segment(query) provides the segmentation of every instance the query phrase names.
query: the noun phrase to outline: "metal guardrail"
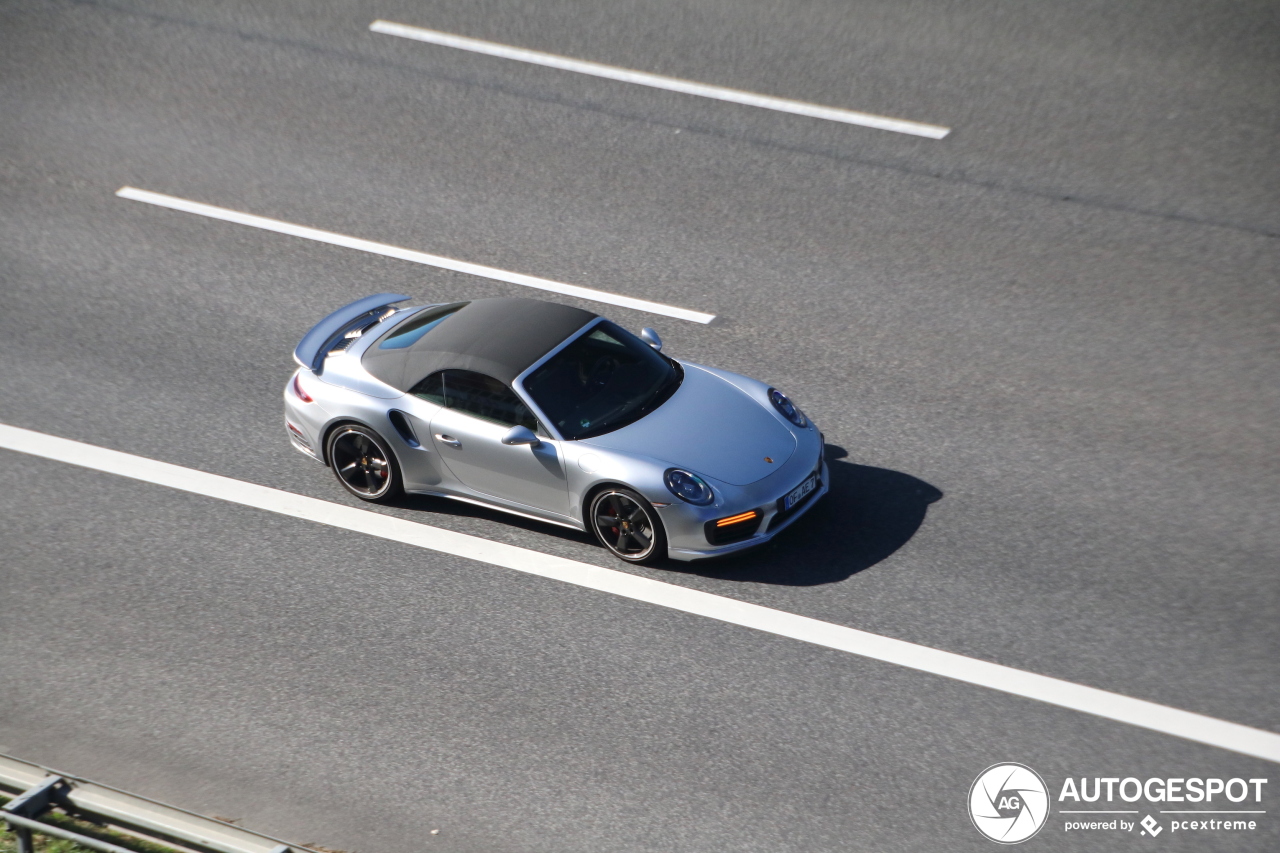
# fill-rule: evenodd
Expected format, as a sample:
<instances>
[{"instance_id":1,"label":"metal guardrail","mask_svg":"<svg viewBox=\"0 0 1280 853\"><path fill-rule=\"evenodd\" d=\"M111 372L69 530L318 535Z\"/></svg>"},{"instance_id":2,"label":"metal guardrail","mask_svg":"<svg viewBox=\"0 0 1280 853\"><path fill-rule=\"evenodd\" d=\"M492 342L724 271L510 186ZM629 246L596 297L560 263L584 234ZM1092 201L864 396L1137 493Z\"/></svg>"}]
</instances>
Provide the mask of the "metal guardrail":
<instances>
[{"instance_id":1,"label":"metal guardrail","mask_svg":"<svg viewBox=\"0 0 1280 853\"><path fill-rule=\"evenodd\" d=\"M35 853L30 836L33 831L72 840L86 847L106 853L133 853L124 848L38 820L41 814L56 805L74 816L80 816L162 844L173 844L181 848L203 853L308 853L306 848L212 818L203 816L79 777L0 753L0 790L14 794L14 799L0 809L0 819L9 824L17 835L19 853Z\"/></svg>"}]
</instances>

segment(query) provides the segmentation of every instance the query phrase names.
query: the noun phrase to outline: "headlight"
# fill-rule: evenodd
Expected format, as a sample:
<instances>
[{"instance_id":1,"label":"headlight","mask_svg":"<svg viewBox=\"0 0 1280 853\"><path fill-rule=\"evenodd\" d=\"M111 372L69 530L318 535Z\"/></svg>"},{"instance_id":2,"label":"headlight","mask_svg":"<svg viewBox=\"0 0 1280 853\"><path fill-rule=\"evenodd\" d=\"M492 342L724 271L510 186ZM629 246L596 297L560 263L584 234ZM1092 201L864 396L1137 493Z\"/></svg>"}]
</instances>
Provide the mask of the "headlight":
<instances>
[{"instance_id":1,"label":"headlight","mask_svg":"<svg viewBox=\"0 0 1280 853\"><path fill-rule=\"evenodd\" d=\"M664 477L665 484L671 493L677 497L693 505L704 506L711 504L714 500L714 494L710 486L701 478L695 474L678 468L671 468L666 471Z\"/></svg>"},{"instance_id":2,"label":"headlight","mask_svg":"<svg viewBox=\"0 0 1280 853\"><path fill-rule=\"evenodd\" d=\"M802 428L807 427L808 422L805 416L786 395L774 388L769 388L768 393L769 400L780 413L796 426Z\"/></svg>"}]
</instances>

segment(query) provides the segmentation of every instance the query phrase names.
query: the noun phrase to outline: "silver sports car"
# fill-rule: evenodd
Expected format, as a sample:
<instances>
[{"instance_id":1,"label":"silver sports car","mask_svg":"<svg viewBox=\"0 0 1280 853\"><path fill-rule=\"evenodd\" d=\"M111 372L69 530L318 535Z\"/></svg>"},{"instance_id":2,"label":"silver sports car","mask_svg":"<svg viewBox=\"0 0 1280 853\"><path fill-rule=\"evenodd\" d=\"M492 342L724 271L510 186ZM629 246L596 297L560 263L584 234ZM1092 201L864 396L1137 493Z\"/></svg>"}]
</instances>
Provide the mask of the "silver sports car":
<instances>
[{"instance_id":1,"label":"silver sports car","mask_svg":"<svg viewBox=\"0 0 1280 853\"><path fill-rule=\"evenodd\" d=\"M329 315L308 332L293 353L300 366L285 387L285 425L294 447L333 469L345 490L366 501L387 501L404 492L455 499L578 530L590 530L609 551L624 561L691 560L726 554L766 542L804 513L829 488L821 433L783 393L754 379L665 356L657 333L645 328L638 337L599 315L577 308L532 299L501 298L400 308L404 295L380 294L361 299Z\"/></svg>"}]
</instances>

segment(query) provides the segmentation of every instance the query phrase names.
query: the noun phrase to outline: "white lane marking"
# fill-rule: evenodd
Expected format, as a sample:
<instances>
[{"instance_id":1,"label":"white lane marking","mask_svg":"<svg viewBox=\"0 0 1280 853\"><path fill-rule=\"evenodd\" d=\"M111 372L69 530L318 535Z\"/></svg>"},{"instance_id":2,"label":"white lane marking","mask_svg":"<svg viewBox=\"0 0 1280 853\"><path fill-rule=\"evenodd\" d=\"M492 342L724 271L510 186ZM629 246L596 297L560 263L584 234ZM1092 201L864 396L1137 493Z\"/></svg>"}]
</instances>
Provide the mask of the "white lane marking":
<instances>
[{"instance_id":1,"label":"white lane marking","mask_svg":"<svg viewBox=\"0 0 1280 853\"><path fill-rule=\"evenodd\" d=\"M202 216L403 260L594 301L705 324L715 319L715 315L545 279L344 235L131 187L126 185L115 193L119 197Z\"/></svg>"},{"instance_id":2,"label":"white lane marking","mask_svg":"<svg viewBox=\"0 0 1280 853\"><path fill-rule=\"evenodd\" d=\"M369 27L374 32L620 81L778 111L935 139L942 139L950 133L951 128L764 95L581 60L376 19Z\"/></svg>"},{"instance_id":3,"label":"white lane marking","mask_svg":"<svg viewBox=\"0 0 1280 853\"><path fill-rule=\"evenodd\" d=\"M0 424L0 448L50 459L486 563L906 667L1179 737L1184 739L1280 763L1280 734L1258 729L1082 685L642 577L450 531L8 425Z\"/></svg>"}]
</instances>

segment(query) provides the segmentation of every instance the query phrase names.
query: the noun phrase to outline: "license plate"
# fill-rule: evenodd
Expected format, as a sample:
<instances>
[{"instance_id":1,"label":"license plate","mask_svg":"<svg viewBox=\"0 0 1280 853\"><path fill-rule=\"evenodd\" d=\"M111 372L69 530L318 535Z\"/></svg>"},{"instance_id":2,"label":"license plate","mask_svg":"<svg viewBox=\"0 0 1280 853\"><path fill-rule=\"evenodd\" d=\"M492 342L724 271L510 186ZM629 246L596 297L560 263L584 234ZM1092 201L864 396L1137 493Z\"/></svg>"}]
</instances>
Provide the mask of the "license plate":
<instances>
[{"instance_id":1,"label":"license plate","mask_svg":"<svg viewBox=\"0 0 1280 853\"><path fill-rule=\"evenodd\" d=\"M784 501L784 510L789 509L817 488L818 480L816 472L808 478L792 491L785 496Z\"/></svg>"}]
</instances>

